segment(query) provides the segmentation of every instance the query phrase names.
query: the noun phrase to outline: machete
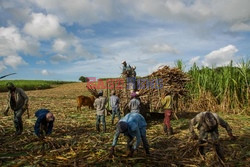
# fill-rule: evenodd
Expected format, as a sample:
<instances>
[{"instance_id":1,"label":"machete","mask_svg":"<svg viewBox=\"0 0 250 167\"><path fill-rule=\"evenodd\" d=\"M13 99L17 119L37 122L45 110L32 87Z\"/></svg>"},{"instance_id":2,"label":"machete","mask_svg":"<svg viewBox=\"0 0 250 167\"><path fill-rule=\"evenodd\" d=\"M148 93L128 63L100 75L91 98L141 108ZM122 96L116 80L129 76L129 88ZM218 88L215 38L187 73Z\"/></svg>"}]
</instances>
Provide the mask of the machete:
<instances>
[{"instance_id":1,"label":"machete","mask_svg":"<svg viewBox=\"0 0 250 167\"><path fill-rule=\"evenodd\" d=\"M0 79L4 78L8 76L16 74L17 73L11 73L0 77Z\"/></svg>"}]
</instances>

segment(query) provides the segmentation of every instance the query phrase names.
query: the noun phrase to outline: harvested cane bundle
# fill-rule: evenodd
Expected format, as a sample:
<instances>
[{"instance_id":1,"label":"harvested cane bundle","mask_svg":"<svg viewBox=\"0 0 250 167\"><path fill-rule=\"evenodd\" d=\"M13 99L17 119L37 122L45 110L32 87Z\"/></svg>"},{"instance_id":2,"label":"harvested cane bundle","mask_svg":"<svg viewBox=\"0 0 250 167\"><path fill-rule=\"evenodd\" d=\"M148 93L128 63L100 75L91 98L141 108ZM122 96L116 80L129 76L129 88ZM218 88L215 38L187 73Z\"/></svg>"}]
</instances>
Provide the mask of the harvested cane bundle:
<instances>
[{"instance_id":1,"label":"harvested cane bundle","mask_svg":"<svg viewBox=\"0 0 250 167\"><path fill-rule=\"evenodd\" d=\"M186 95L187 91L185 88L186 83L190 81L188 75L177 68L171 68L168 66L162 66L161 68L149 75L145 77L139 78L136 79L135 86L137 88L138 94L142 103L150 107L150 111L153 111L158 109L160 100L162 94L164 94L166 90L172 93L172 96L177 99L181 96ZM120 96L121 100L121 106L126 106L129 101L131 90L129 89L125 86Z\"/></svg>"}]
</instances>

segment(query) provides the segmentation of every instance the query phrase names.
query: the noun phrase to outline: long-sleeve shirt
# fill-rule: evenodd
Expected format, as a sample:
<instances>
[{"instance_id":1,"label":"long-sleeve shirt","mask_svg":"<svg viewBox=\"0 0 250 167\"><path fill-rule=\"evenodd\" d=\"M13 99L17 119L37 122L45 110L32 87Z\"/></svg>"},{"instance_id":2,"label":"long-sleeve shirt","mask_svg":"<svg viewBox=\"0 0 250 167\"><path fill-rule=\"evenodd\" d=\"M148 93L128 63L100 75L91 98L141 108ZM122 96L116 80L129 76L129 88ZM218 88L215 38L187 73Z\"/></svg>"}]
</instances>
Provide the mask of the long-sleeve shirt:
<instances>
[{"instance_id":1,"label":"long-sleeve shirt","mask_svg":"<svg viewBox=\"0 0 250 167\"><path fill-rule=\"evenodd\" d=\"M141 136L146 136L146 128L147 124L144 118L141 114L137 113L128 113L126 116L119 120L126 122L128 125L128 131L124 133L125 136L136 137L136 142L134 146L132 147L135 149L137 149L141 141ZM113 139L112 147L113 146L117 145L118 140L120 133L121 132L117 129Z\"/></svg>"},{"instance_id":2,"label":"long-sleeve shirt","mask_svg":"<svg viewBox=\"0 0 250 167\"><path fill-rule=\"evenodd\" d=\"M97 115L104 115L105 111L105 106L107 102L107 101L106 97L101 96L99 97L96 99L95 98L94 105L95 109L96 108Z\"/></svg>"},{"instance_id":3,"label":"long-sleeve shirt","mask_svg":"<svg viewBox=\"0 0 250 167\"><path fill-rule=\"evenodd\" d=\"M110 105L112 108L116 108L120 106L119 105L120 100L116 95L112 95L110 98Z\"/></svg>"},{"instance_id":4,"label":"long-sleeve shirt","mask_svg":"<svg viewBox=\"0 0 250 167\"><path fill-rule=\"evenodd\" d=\"M54 120L53 121L49 121L49 123L46 119L46 114L50 112L49 110L45 109L39 109L35 114L35 115L37 118L37 120L34 127L35 133L38 136L40 136L40 128L41 124L48 127L47 130L46 134L51 134L52 132Z\"/></svg>"},{"instance_id":5,"label":"long-sleeve shirt","mask_svg":"<svg viewBox=\"0 0 250 167\"><path fill-rule=\"evenodd\" d=\"M135 112L139 113L140 111L140 101L138 99L134 98L131 100L130 101L128 105L129 108L131 112Z\"/></svg>"},{"instance_id":6,"label":"long-sleeve shirt","mask_svg":"<svg viewBox=\"0 0 250 167\"><path fill-rule=\"evenodd\" d=\"M194 131L194 126L198 124L198 129L200 129L203 125L203 123L206 112L202 112L198 114L190 121L190 124L189 129L192 134L196 133ZM227 122L225 121L215 113L212 113L214 117L215 117L218 124L219 125L220 125L224 128L225 128L228 134L232 132L232 130Z\"/></svg>"},{"instance_id":7,"label":"long-sleeve shirt","mask_svg":"<svg viewBox=\"0 0 250 167\"><path fill-rule=\"evenodd\" d=\"M163 109L172 109L172 99L170 95L165 96L162 100L161 98L161 104Z\"/></svg>"},{"instance_id":8,"label":"long-sleeve shirt","mask_svg":"<svg viewBox=\"0 0 250 167\"><path fill-rule=\"evenodd\" d=\"M7 104L6 111L10 110L8 109L10 108L15 111L22 109L26 104L27 106L28 100L29 100L27 95L26 94L23 90L24 89L18 88L16 88L14 92L9 91L7 100Z\"/></svg>"}]
</instances>

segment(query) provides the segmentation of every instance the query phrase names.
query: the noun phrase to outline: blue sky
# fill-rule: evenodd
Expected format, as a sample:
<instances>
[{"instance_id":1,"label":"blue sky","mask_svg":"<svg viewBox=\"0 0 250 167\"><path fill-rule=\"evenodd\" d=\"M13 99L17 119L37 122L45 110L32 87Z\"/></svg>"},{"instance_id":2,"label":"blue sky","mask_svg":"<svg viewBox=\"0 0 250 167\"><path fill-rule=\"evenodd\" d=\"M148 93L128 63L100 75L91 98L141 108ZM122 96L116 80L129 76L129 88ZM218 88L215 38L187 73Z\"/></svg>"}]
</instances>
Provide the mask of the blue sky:
<instances>
[{"instance_id":1,"label":"blue sky","mask_svg":"<svg viewBox=\"0 0 250 167\"><path fill-rule=\"evenodd\" d=\"M244 0L130 0L16 0L0 0L0 76L14 72L18 74L8 77L8 79L33 79L78 81L80 76L93 77L115 77L120 76L122 60L126 60L128 64L136 66L138 75L143 76L148 75L162 65L175 66L175 62L180 59L184 62L187 70L194 62L201 66L224 66L232 60L236 63L243 59L249 61L250 31L250 0Z\"/></svg>"}]
</instances>

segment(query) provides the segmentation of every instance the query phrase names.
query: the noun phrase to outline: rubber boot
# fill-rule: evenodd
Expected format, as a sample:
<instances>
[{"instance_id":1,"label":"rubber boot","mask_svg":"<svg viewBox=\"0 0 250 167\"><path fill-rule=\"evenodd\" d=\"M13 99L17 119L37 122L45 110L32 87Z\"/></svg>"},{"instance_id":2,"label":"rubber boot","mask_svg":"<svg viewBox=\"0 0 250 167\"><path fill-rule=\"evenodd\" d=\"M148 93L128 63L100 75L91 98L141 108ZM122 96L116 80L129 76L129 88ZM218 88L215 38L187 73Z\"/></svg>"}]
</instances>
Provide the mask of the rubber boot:
<instances>
[{"instance_id":1,"label":"rubber boot","mask_svg":"<svg viewBox=\"0 0 250 167\"><path fill-rule=\"evenodd\" d=\"M17 135L21 135L23 131L23 126L22 122L19 122L19 129L17 133Z\"/></svg>"},{"instance_id":2,"label":"rubber boot","mask_svg":"<svg viewBox=\"0 0 250 167\"><path fill-rule=\"evenodd\" d=\"M150 153L149 148L147 148L145 149L146 155L150 155Z\"/></svg>"},{"instance_id":3,"label":"rubber boot","mask_svg":"<svg viewBox=\"0 0 250 167\"><path fill-rule=\"evenodd\" d=\"M14 121L14 125L16 130L15 135L18 135L19 131L19 124L15 119Z\"/></svg>"},{"instance_id":4,"label":"rubber boot","mask_svg":"<svg viewBox=\"0 0 250 167\"><path fill-rule=\"evenodd\" d=\"M164 124L163 123L163 128L165 133L168 133L168 130L166 125Z\"/></svg>"},{"instance_id":5,"label":"rubber boot","mask_svg":"<svg viewBox=\"0 0 250 167\"><path fill-rule=\"evenodd\" d=\"M173 128L172 127L168 129L168 135L173 135Z\"/></svg>"}]
</instances>

